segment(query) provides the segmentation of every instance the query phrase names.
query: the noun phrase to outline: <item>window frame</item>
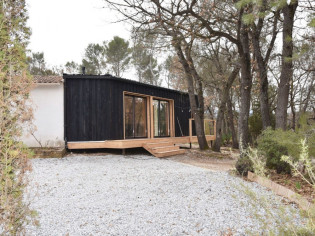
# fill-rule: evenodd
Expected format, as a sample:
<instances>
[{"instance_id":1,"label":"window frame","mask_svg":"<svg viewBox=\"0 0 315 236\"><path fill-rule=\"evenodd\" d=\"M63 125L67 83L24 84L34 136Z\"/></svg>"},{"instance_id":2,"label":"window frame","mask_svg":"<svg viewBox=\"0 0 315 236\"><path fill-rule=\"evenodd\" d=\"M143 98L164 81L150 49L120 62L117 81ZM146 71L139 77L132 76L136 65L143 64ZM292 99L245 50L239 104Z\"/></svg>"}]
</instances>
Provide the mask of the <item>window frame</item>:
<instances>
[{"instance_id":1,"label":"window frame","mask_svg":"<svg viewBox=\"0 0 315 236\"><path fill-rule=\"evenodd\" d=\"M123 101L124 107L123 105L124 113L123 111L124 117L124 139L136 139L147 138L148 136L148 118L147 120L148 115L147 102L148 102L146 98L142 96L135 95L129 94L124 94ZM145 122L145 136L136 136L135 127L135 116L136 118L135 109L135 99L138 98L142 98L145 104L145 115L146 113ZM132 121L133 131L133 136L130 136L126 137L126 122L125 97L132 97L132 117L133 123Z\"/></svg>"},{"instance_id":2,"label":"window frame","mask_svg":"<svg viewBox=\"0 0 315 236\"><path fill-rule=\"evenodd\" d=\"M123 97L122 95L123 103L123 135L124 139L134 139L132 138L126 138L125 134L125 106L124 97L127 96L134 96L139 97L146 98L146 103L147 123L146 121L147 127L147 133L146 131L147 136L142 138L150 138L152 139L157 138L161 138L159 137L154 137L154 133L153 114L153 101L154 99L168 101L169 103L169 123L169 129L170 135L165 137L175 137L175 117L174 100L172 99L165 98L156 96L148 95L132 92L127 91L123 91Z\"/></svg>"},{"instance_id":3,"label":"window frame","mask_svg":"<svg viewBox=\"0 0 315 236\"><path fill-rule=\"evenodd\" d=\"M155 133L153 129L154 138L160 138L167 137L171 137L171 104L168 100L157 98L153 98L153 102L154 100L158 101L158 131L159 135L157 136L155 136ZM164 136L160 135L160 128L161 114L160 116L161 108L161 101L167 102L168 104L168 132L169 134ZM153 124L154 122L154 114L153 116ZM153 110L153 115L154 113L154 108Z\"/></svg>"}]
</instances>

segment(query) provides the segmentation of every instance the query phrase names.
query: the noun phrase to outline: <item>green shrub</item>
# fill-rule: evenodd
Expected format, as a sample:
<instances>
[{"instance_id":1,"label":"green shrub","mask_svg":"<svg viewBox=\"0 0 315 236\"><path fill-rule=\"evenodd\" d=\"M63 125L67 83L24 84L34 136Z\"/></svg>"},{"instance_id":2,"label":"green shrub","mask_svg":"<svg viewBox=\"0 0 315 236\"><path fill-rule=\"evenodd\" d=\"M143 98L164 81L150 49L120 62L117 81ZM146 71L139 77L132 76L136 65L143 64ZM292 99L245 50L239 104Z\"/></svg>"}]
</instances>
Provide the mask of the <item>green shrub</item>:
<instances>
[{"instance_id":1,"label":"green shrub","mask_svg":"<svg viewBox=\"0 0 315 236\"><path fill-rule=\"evenodd\" d=\"M309 154L311 158L315 158L315 126L314 122L311 126L309 123L311 123L306 114L302 114L299 121L299 127L297 131L299 133L303 134L303 139L305 138L307 142L308 150Z\"/></svg>"},{"instance_id":2,"label":"green shrub","mask_svg":"<svg viewBox=\"0 0 315 236\"><path fill-rule=\"evenodd\" d=\"M289 164L281 160L281 156L286 155L290 156L295 163L299 159L299 151L301 148L301 144L300 140L305 140L308 147L308 151L310 158L315 158L315 125L308 124L307 116L301 116L298 127L296 130L297 131L291 130L284 131L280 129L276 130L269 128L265 130L258 136L257 141L257 147L258 151L255 153L246 151L244 156L254 154L258 157L263 156L265 157L266 168L269 169L275 170L279 173L291 173L291 169ZM250 161L246 159L244 160L240 159L236 165L238 166L237 168L241 174L247 174L248 170L254 166L250 165ZM253 118L253 122L258 120ZM253 161L250 157L249 159Z\"/></svg>"},{"instance_id":3,"label":"green shrub","mask_svg":"<svg viewBox=\"0 0 315 236\"><path fill-rule=\"evenodd\" d=\"M288 130L284 131L281 129L274 130L270 128L264 130L257 140L258 146L265 142L272 141L278 144L287 148L288 154L291 157L296 160L299 158L299 150L301 149L301 145L300 140L305 138L308 146L308 150L310 157L315 157L315 125L308 125L305 116L301 116L299 123L299 128L296 129L296 131L292 130Z\"/></svg>"},{"instance_id":4,"label":"green shrub","mask_svg":"<svg viewBox=\"0 0 315 236\"><path fill-rule=\"evenodd\" d=\"M243 176L247 176L248 172L249 171L253 171L253 163L247 155L243 155L245 156L240 157L236 163L235 165L236 169L240 175L241 174Z\"/></svg>"},{"instance_id":5,"label":"green shrub","mask_svg":"<svg viewBox=\"0 0 315 236\"><path fill-rule=\"evenodd\" d=\"M296 131L290 130L284 131L280 129L276 130L269 128L262 132L262 134L257 138L258 150L260 151L265 155L267 160L266 163L266 167L269 169L273 169L277 171L277 173L290 173L290 169L289 165L281 160L281 155L287 155L292 156L293 160L297 160L299 156L299 151L301 147L300 140L305 138L308 133L310 144L314 135L309 135L311 129L309 126L307 130L304 125L303 128L299 129ZM310 145L310 153L312 153L312 145Z\"/></svg>"},{"instance_id":6,"label":"green shrub","mask_svg":"<svg viewBox=\"0 0 315 236\"><path fill-rule=\"evenodd\" d=\"M272 140L266 139L264 139L264 142L259 142L258 146L258 150L261 151L266 158L266 168L276 170L278 174L279 173L285 173L289 174L291 173L291 169L289 164L281 160L281 156L286 155L288 155L288 149L284 146L283 146Z\"/></svg>"},{"instance_id":7,"label":"green shrub","mask_svg":"<svg viewBox=\"0 0 315 236\"><path fill-rule=\"evenodd\" d=\"M274 130L270 128L269 128L262 132L262 134L258 137L257 141L258 145L258 149L264 151L265 153L268 148L274 149L271 151L275 150L280 147L285 147L287 150L288 155L289 155L295 159L297 159L299 155L300 145L300 140L304 138L303 134L296 132L292 130L284 131L280 129Z\"/></svg>"},{"instance_id":8,"label":"green shrub","mask_svg":"<svg viewBox=\"0 0 315 236\"><path fill-rule=\"evenodd\" d=\"M302 140L300 140L300 144L301 148L299 156L297 160L293 160L293 158L288 156L282 156L282 158L281 159L290 165L295 176L300 176L304 181L306 183L313 187L314 190L315 186L315 172L311 157L309 155L309 147L306 142L306 139ZM291 233L286 235L300 235L302 236L315 235L315 201L313 201L311 205L307 211L305 213L306 218L307 216L307 221L305 225L302 226L299 230L295 232L288 232ZM299 168L299 167L302 163L305 167L305 169L302 173Z\"/></svg>"},{"instance_id":9,"label":"green shrub","mask_svg":"<svg viewBox=\"0 0 315 236\"><path fill-rule=\"evenodd\" d=\"M250 116L248 121L249 125L249 129L250 135L252 139L252 140L256 140L257 137L261 134L262 130L263 129L261 116L259 111L257 112L255 112Z\"/></svg>"},{"instance_id":10,"label":"green shrub","mask_svg":"<svg viewBox=\"0 0 315 236\"><path fill-rule=\"evenodd\" d=\"M250 206L251 214L259 223L261 232L259 235L282 235L310 236L315 235L315 202L313 201L309 208L305 211L300 212L295 208L291 206L281 206L275 207L275 203L266 196L262 195L255 192L247 186L241 184L240 190L245 193L248 197L244 203L248 204ZM281 160L289 164L294 174L300 176L307 183L315 189L315 171L314 166L308 152L309 148L306 143L306 139L299 141L299 147L301 147L300 153L296 160L288 156L282 156ZM246 150L253 154L247 156L260 158L257 150L249 148ZM301 172L299 167L302 163L305 167L305 171ZM247 232L251 235L258 235L259 232ZM300 187L300 183L298 182L295 184ZM297 214L301 213L300 216ZM297 195L298 199L299 195ZM300 218L300 220L296 219Z\"/></svg>"},{"instance_id":11,"label":"green shrub","mask_svg":"<svg viewBox=\"0 0 315 236\"><path fill-rule=\"evenodd\" d=\"M231 143L232 135L231 133L224 134L223 132L222 137L222 144L225 145L230 144Z\"/></svg>"}]
</instances>

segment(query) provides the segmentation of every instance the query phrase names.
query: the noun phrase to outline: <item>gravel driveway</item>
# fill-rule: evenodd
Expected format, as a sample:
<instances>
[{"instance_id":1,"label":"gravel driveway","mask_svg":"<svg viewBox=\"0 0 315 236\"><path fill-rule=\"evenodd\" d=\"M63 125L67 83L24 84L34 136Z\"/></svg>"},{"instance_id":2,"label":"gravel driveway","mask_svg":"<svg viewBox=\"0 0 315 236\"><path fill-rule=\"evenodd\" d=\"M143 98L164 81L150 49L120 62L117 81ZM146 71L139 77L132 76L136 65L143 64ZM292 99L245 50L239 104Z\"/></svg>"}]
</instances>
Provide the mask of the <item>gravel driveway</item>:
<instances>
[{"instance_id":1,"label":"gravel driveway","mask_svg":"<svg viewBox=\"0 0 315 236\"><path fill-rule=\"evenodd\" d=\"M112 155L105 156L73 156L60 159L32 159L33 169L31 176L30 189L32 193L32 206L39 214L38 218L40 222L40 227L32 226L28 228L28 235L162 235L219 235L230 230L235 235L244 235L247 230L257 230L257 222L251 218L252 213L247 203L247 196L235 188L242 183L258 193L266 195L276 206L281 205L280 198L254 183L248 183L239 178L231 176L225 172L217 172L164 159L158 159L151 156L139 155L128 156Z\"/></svg>"}]
</instances>

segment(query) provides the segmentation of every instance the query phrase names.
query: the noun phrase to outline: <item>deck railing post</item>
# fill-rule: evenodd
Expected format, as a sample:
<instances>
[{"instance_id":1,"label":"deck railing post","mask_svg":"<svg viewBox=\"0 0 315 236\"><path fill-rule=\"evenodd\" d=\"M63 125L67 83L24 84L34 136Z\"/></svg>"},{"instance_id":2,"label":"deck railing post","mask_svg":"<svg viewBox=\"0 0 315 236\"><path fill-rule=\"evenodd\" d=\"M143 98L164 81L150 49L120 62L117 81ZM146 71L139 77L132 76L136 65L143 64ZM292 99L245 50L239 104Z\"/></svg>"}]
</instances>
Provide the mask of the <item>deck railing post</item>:
<instances>
[{"instance_id":1,"label":"deck railing post","mask_svg":"<svg viewBox=\"0 0 315 236\"><path fill-rule=\"evenodd\" d=\"M211 138L211 142L210 144L212 147L213 143L213 138L214 136L214 140L216 136L216 120L206 119L204 119L204 132L205 130L206 137L211 136L213 137L209 137L210 140ZM190 143L194 140L196 140L192 138L195 137L192 133L192 121L195 119L191 118L189 120L189 137ZM209 134L206 134L206 129L209 125ZM212 135L211 125L210 125L212 121L213 126L213 133Z\"/></svg>"}]
</instances>

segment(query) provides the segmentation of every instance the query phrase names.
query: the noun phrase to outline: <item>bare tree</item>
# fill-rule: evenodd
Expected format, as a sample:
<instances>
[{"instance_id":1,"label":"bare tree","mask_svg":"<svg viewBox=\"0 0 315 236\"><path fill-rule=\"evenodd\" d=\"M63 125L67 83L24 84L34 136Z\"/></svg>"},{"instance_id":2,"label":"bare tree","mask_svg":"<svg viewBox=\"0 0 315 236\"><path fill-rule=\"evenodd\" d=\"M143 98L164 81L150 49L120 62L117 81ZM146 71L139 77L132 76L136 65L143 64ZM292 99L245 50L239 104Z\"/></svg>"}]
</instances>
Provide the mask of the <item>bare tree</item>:
<instances>
[{"instance_id":1,"label":"bare tree","mask_svg":"<svg viewBox=\"0 0 315 236\"><path fill-rule=\"evenodd\" d=\"M255 21L250 23L251 29L251 35L253 46L254 56L258 66L259 82L260 96L260 106L263 128L264 129L271 125L270 111L269 107L268 88L269 86L267 66L272 50L273 50L278 31L278 22L280 11L278 9L272 13L273 17L272 26L267 25L270 20L266 21L265 19L270 11L267 0L263 0L260 6L258 6L257 14L259 17L256 25ZM266 37L270 32L272 36L270 42L267 46L265 55L263 55L263 45L261 37ZM265 24L267 32L262 35L262 31ZM272 31L269 32L270 27Z\"/></svg>"},{"instance_id":2,"label":"bare tree","mask_svg":"<svg viewBox=\"0 0 315 236\"><path fill-rule=\"evenodd\" d=\"M161 67L158 63L158 61L155 55L157 50L156 48L157 40L157 36L153 34L149 34L150 32L143 31L134 29L132 32L133 47L132 48L132 64L135 66L139 81L142 82L154 85L161 85L160 75Z\"/></svg>"},{"instance_id":3,"label":"bare tree","mask_svg":"<svg viewBox=\"0 0 315 236\"><path fill-rule=\"evenodd\" d=\"M219 107L217 118L216 135L216 139L214 145L212 149L215 151L219 152L220 151L222 136L222 125L225 108L227 104L228 100L230 103L229 92L230 90L232 85L238 74L240 69L239 66L236 66L233 70L231 74L229 76L226 83L225 83L221 96L221 100L220 98L221 103ZM230 124L232 123L231 120L229 120Z\"/></svg>"},{"instance_id":4,"label":"bare tree","mask_svg":"<svg viewBox=\"0 0 315 236\"><path fill-rule=\"evenodd\" d=\"M234 127L234 122L228 119L233 117L230 112L227 116L226 106L229 99L231 103L229 96L231 87L239 74L240 67L237 58L237 51L235 50L235 46L224 39L219 39L214 43L209 43L209 45L201 46L197 53L200 53L197 56L201 58L199 64L200 69L205 80L205 88L209 91L208 95L212 95L217 94L218 101L216 106L218 106L216 128L216 139L212 148L215 151L219 152L221 145L223 132L224 134L230 133L227 130L231 131L233 136L233 141L237 141L236 134ZM228 126L223 124L228 123ZM226 119L229 122L225 122Z\"/></svg>"},{"instance_id":5,"label":"bare tree","mask_svg":"<svg viewBox=\"0 0 315 236\"><path fill-rule=\"evenodd\" d=\"M231 94L229 94L227 101L227 114L228 124L231 132L232 140L232 147L236 149L238 149L239 148L238 143L237 136L234 124L233 103L232 105L232 103Z\"/></svg>"},{"instance_id":6,"label":"bare tree","mask_svg":"<svg viewBox=\"0 0 315 236\"><path fill-rule=\"evenodd\" d=\"M204 125L203 121L204 117L204 109L203 86L202 80L195 67L192 55L192 50L195 39L195 34L188 31L183 25L189 26L191 31L195 31L193 24L185 24L187 15L178 12L181 4L180 1L178 7L175 7L174 3L168 3L156 1L143 1L139 0L133 1L129 0L125 0L120 3L111 1L107 1L110 5L127 19L139 24L141 26L146 28L146 30L153 30L163 36L167 36L170 40L173 47L185 72L187 82L191 108L193 116L195 120L196 132L200 149L207 149L208 147L204 132ZM198 104L195 95L195 91L197 92Z\"/></svg>"}]
</instances>

